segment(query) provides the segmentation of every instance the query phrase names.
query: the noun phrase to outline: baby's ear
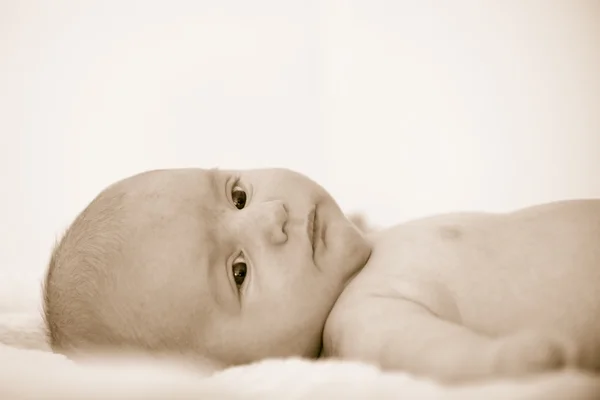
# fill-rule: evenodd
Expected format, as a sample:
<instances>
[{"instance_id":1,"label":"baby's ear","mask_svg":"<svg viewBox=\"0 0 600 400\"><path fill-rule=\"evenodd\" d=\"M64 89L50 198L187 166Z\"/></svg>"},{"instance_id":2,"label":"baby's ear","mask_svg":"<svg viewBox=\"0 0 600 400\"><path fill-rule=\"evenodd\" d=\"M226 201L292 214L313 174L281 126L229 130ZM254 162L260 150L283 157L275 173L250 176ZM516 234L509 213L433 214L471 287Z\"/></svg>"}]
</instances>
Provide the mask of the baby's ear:
<instances>
[{"instance_id":1,"label":"baby's ear","mask_svg":"<svg viewBox=\"0 0 600 400\"><path fill-rule=\"evenodd\" d=\"M364 233L367 233L372 231L375 230L373 227L368 224L367 219L364 213L358 212L354 212L347 215L348 218L358 229Z\"/></svg>"}]
</instances>

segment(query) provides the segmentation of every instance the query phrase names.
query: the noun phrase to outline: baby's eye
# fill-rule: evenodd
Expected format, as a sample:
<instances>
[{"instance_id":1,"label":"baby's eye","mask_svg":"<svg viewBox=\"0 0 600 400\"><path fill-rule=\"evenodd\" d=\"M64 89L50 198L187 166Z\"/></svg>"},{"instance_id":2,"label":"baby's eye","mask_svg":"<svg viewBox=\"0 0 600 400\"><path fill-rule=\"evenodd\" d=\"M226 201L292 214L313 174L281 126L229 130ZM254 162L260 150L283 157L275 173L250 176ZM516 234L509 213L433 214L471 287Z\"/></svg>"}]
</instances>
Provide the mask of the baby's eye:
<instances>
[{"instance_id":1,"label":"baby's eye","mask_svg":"<svg viewBox=\"0 0 600 400\"><path fill-rule=\"evenodd\" d=\"M247 271L247 266L245 262L234 262L233 266L232 264L232 269L234 280L238 288L243 284L246 277Z\"/></svg>"},{"instance_id":2,"label":"baby's eye","mask_svg":"<svg viewBox=\"0 0 600 400\"><path fill-rule=\"evenodd\" d=\"M236 208L241 210L245 207L246 203L246 197L247 199L246 193L240 186L236 185L232 188L231 194L232 198L232 200Z\"/></svg>"}]
</instances>

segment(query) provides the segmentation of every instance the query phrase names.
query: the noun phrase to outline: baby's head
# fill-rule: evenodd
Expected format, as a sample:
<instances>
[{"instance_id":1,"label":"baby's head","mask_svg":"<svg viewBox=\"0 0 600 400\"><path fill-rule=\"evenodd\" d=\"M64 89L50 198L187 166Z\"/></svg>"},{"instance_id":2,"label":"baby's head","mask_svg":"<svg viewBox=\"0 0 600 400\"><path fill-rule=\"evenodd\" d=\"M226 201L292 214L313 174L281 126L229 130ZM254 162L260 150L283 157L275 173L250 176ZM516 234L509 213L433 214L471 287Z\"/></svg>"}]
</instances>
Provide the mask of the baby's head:
<instances>
[{"instance_id":1,"label":"baby's head","mask_svg":"<svg viewBox=\"0 0 600 400\"><path fill-rule=\"evenodd\" d=\"M107 188L78 216L53 253L44 288L45 314L52 348L63 353L120 348L161 352L195 353L226 365L250 362L267 357L286 356L317 356L320 350L322 330L329 313L347 281L365 264L371 252L370 245L323 188L301 174L282 169L235 171L191 169L150 171L128 178Z\"/></svg>"}]
</instances>

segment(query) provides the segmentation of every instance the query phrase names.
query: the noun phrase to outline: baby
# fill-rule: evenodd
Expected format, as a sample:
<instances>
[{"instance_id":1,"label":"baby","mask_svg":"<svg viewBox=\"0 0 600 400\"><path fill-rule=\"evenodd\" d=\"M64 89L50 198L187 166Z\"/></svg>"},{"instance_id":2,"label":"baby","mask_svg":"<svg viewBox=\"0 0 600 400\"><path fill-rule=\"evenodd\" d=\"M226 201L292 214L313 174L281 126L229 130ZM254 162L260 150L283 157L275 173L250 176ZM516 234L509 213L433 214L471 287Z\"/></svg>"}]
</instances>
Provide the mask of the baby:
<instances>
[{"instance_id":1,"label":"baby","mask_svg":"<svg viewBox=\"0 0 600 400\"><path fill-rule=\"evenodd\" d=\"M509 214L460 213L422 219L363 235L322 187L301 174L283 169L237 171L190 169L152 171L133 176L108 187L77 217L52 254L44 288L44 312L52 349L70 356L120 349L158 354L184 354L207 358L224 366L242 364L270 357L338 357L374 363L386 369L398 369L439 379L456 380L525 374L566 367L600 370L600 200L566 201L529 208Z\"/></svg>"}]
</instances>

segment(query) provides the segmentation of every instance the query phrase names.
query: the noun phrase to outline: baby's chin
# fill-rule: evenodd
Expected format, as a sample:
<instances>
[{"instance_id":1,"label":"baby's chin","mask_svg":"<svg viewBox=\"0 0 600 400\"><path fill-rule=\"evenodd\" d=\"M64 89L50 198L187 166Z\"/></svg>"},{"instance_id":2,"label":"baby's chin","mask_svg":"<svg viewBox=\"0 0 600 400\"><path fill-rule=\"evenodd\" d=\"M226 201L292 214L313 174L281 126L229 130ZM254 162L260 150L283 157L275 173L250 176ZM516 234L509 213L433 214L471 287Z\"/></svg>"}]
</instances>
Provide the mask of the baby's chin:
<instances>
[{"instance_id":1,"label":"baby's chin","mask_svg":"<svg viewBox=\"0 0 600 400\"><path fill-rule=\"evenodd\" d=\"M347 247L350 270L348 271L352 277L365 266L369 259L372 251L372 245L363 232L356 226L352 223L352 227L347 229L349 229Z\"/></svg>"},{"instance_id":2,"label":"baby's chin","mask_svg":"<svg viewBox=\"0 0 600 400\"><path fill-rule=\"evenodd\" d=\"M341 217L332 222L328 228L328 241L326 247L323 251L322 257L323 269L334 268L336 271L341 273L341 277L344 282L358 272L367 262L370 256L372 247L370 242L365 235L354 223L344 216Z\"/></svg>"}]
</instances>

